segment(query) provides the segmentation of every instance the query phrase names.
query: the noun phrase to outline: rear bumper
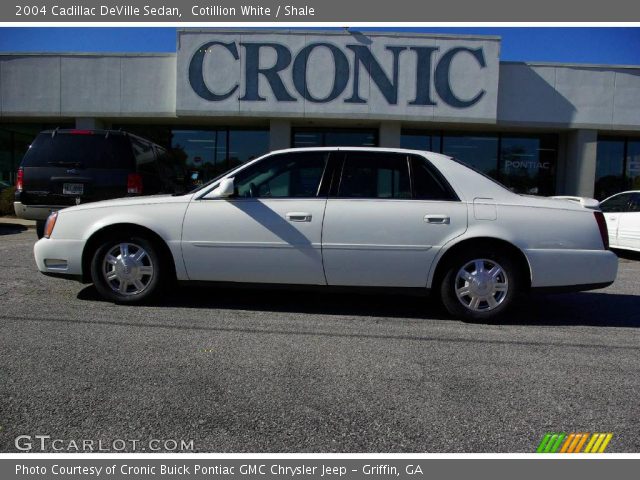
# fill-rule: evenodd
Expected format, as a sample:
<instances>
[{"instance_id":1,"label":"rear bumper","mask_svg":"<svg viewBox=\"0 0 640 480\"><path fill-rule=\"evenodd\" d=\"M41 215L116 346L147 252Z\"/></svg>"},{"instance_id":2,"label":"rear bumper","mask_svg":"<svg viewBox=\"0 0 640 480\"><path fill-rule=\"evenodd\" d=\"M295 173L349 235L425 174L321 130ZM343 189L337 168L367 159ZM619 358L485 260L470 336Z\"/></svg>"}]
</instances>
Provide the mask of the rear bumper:
<instances>
[{"instance_id":1,"label":"rear bumper","mask_svg":"<svg viewBox=\"0 0 640 480\"><path fill-rule=\"evenodd\" d=\"M605 287L613 283L617 275L618 263L618 258L613 252L606 250L577 250L555 249L533 249L525 251L530 264L532 275L531 288L536 289L579 291Z\"/></svg>"},{"instance_id":2,"label":"rear bumper","mask_svg":"<svg viewBox=\"0 0 640 480\"><path fill-rule=\"evenodd\" d=\"M34 254L37 266L40 272L48 275L70 277L82 277L82 254L84 246L84 241L80 240L60 240L41 238L34 246Z\"/></svg>"},{"instance_id":3,"label":"rear bumper","mask_svg":"<svg viewBox=\"0 0 640 480\"><path fill-rule=\"evenodd\" d=\"M29 220L46 220L51 213L67 207L69 206L54 206L32 205L26 205L21 202L17 201L14 204L14 210L17 217Z\"/></svg>"}]
</instances>

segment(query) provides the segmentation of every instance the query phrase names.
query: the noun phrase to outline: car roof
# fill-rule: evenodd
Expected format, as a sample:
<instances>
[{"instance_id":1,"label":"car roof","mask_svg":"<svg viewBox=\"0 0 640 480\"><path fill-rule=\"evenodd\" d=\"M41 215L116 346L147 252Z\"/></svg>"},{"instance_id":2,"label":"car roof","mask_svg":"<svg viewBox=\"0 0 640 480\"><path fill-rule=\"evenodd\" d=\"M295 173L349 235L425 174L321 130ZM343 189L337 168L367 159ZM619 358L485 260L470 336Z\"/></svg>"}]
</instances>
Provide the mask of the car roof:
<instances>
[{"instance_id":1,"label":"car roof","mask_svg":"<svg viewBox=\"0 0 640 480\"><path fill-rule=\"evenodd\" d=\"M603 202L611 198L624 194L640 194L640 190L626 190L628 191L623 191L615 193L616 194L611 195L603 200L601 201Z\"/></svg>"},{"instance_id":2,"label":"car roof","mask_svg":"<svg viewBox=\"0 0 640 480\"><path fill-rule=\"evenodd\" d=\"M407 149L395 147L373 147L341 146L331 146L329 147L298 147L276 150L269 152L271 154L278 153L314 151L364 151L379 152L400 153L424 155L427 154L432 155L436 155L440 157L449 159L451 157L439 153L426 150Z\"/></svg>"},{"instance_id":3,"label":"car roof","mask_svg":"<svg viewBox=\"0 0 640 480\"><path fill-rule=\"evenodd\" d=\"M40 132L40 134L71 134L81 132L88 132L99 135L104 134L115 135L113 134L122 135L130 135L128 132L120 130L108 129L82 129L78 128L64 129L58 129L51 129L45 130Z\"/></svg>"}]
</instances>

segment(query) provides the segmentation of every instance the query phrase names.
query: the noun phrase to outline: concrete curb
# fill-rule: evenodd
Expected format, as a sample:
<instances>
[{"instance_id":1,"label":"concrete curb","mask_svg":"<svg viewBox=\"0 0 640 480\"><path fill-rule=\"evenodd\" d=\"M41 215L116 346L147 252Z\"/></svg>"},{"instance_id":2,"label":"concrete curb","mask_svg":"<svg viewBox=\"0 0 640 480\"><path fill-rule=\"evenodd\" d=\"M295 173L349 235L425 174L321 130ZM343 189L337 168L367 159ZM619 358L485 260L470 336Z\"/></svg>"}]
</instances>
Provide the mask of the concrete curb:
<instances>
[{"instance_id":1,"label":"concrete curb","mask_svg":"<svg viewBox=\"0 0 640 480\"><path fill-rule=\"evenodd\" d=\"M36 229L36 222L32 220L27 220L15 217L9 216L0 216L0 227L14 226L18 226L25 227L28 229Z\"/></svg>"}]
</instances>

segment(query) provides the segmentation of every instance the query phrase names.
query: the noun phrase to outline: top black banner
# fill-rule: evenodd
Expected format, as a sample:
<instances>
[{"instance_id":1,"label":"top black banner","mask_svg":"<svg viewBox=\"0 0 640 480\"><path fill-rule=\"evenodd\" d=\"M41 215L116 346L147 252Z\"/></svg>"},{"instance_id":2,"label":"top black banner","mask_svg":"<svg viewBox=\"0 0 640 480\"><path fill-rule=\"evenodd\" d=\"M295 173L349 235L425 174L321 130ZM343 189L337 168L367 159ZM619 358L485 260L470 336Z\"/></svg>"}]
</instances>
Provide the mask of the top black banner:
<instances>
[{"instance_id":1,"label":"top black banner","mask_svg":"<svg viewBox=\"0 0 640 480\"><path fill-rule=\"evenodd\" d=\"M592 23L617 22L629 24L640 20L638 4L624 0L610 0L606 2L587 0L578 3L569 1L541 0L530 2L507 0L449 0L445 2L405 0L395 0L390 3L383 2L328 0L304 0L300 1L258 0L244 2L235 0L203 1L163 0L159 1L143 0L120 1L116 0L17 0L0 4L0 22L43 23L113 23L118 22L163 23L290 23L329 22L349 23L400 22L433 23L442 22L462 23L499 22L545 22L563 23L586 22Z\"/></svg>"}]
</instances>

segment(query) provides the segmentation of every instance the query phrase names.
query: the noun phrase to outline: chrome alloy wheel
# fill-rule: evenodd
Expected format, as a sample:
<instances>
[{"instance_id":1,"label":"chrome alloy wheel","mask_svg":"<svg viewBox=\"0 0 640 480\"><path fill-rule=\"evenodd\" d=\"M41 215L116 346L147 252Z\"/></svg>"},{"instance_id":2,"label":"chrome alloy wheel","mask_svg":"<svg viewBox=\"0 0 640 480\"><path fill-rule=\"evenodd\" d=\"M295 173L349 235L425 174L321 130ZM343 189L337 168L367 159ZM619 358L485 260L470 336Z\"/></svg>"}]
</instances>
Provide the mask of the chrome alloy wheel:
<instances>
[{"instance_id":1,"label":"chrome alloy wheel","mask_svg":"<svg viewBox=\"0 0 640 480\"><path fill-rule=\"evenodd\" d=\"M154 275L154 266L150 256L146 250L139 245L127 242L123 242L112 247L105 255L102 264L102 274L108 286L115 292L124 296L131 296L140 294L148 287L152 280Z\"/></svg>"},{"instance_id":2,"label":"chrome alloy wheel","mask_svg":"<svg viewBox=\"0 0 640 480\"><path fill-rule=\"evenodd\" d=\"M499 264L492 260L484 259L476 259L467 263L458 271L455 282L455 292L458 299L464 306L470 310L478 312L483 312L492 310L496 308L504 301L507 296L509 285L508 277L505 271Z\"/></svg>"}]
</instances>

